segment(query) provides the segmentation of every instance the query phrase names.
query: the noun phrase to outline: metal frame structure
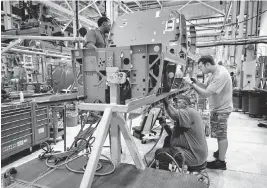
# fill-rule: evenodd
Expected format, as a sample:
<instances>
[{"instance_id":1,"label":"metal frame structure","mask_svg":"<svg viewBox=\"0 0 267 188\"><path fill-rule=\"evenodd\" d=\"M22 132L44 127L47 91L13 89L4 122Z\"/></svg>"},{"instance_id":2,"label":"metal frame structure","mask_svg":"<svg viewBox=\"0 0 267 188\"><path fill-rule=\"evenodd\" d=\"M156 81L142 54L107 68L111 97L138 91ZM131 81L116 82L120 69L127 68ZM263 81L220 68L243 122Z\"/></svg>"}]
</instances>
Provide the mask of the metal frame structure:
<instances>
[{"instance_id":1,"label":"metal frame structure","mask_svg":"<svg viewBox=\"0 0 267 188\"><path fill-rule=\"evenodd\" d=\"M84 17L80 15L82 12L88 8L93 5L99 13L101 15L100 11L95 3L97 1L93 0L92 4L89 1L88 5L81 9L76 11L76 1L73 1L72 8L71 5L67 2L69 1L65 0L65 4L67 5L68 9L65 8L60 5L49 0L45 1L41 1L39 2L43 4L54 9L58 10L57 13L63 13L66 15L60 15L63 16L63 17L67 15L67 17L72 16L72 17L68 22L61 30L63 33L72 21L73 23L73 29L74 37L62 37L40 36L24 36L2 35L1 38L4 39L19 39L14 42L13 41L6 47L2 49L1 54L2 54L8 51L13 52L18 52L30 54L36 54L49 56L54 57L60 57L69 58L69 56L62 55L52 54L45 52L38 52L26 50L17 49L13 48L18 44L25 39L40 40L62 41L72 41L76 43L76 48L78 48L78 43L84 41L84 39L78 37L77 26L82 24L90 28L95 27L97 27L97 23ZM11 17L8 17L9 12L11 11L10 6L11 8L10 2L6 1L4 1L5 8L4 9L5 15L6 13L5 20L5 26L7 22L7 20L9 21L9 25L8 25L7 29L11 29ZM78 18L79 16L79 22L77 22ZM6 6L9 5L9 8Z\"/></svg>"},{"instance_id":2,"label":"metal frame structure","mask_svg":"<svg viewBox=\"0 0 267 188\"><path fill-rule=\"evenodd\" d=\"M1 35L1 38L4 39L28 39L39 40L43 40L60 41L71 41L80 42L84 41L84 39L80 37L62 37L46 36L24 36L20 35L22 36L12 35Z\"/></svg>"},{"instance_id":3,"label":"metal frame structure","mask_svg":"<svg viewBox=\"0 0 267 188\"><path fill-rule=\"evenodd\" d=\"M78 83L78 77L76 69L76 64L82 64L83 84L83 94L86 98L84 102L78 105L78 109L88 111L102 111L104 113L96 131L97 136L81 183L79 188L86 188L91 187L99 158L109 130L110 130L111 152L111 159L117 167L121 161L121 133L123 135L136 167L143 170L145 166L138 151L122 113L130 113L136 110L161 100L166 97L173 96L189 88L188 87L170 90L164 92L164 85L167 79L171 87L174 85L174 77L177 65L183 67L183 74L189 72L188 64L190 56L194 56L194 49L189 55L189 48L187 38L186 27L184 17L176 12L168 10L161 11L160 19L154 21L155 29L148 28L147 32L155 33L153 37L156 42L148 38L146 40L140 35L140 31L126 35L122 40L118 30L126 18L128 23L123 26L128 26L126 30L131 30L139 24L135 24L137 14L128 14L124 17L117 20L115 25L111 32L117 34L109 39L117 46L110 48L93 50L85 49L72 50L73 65L75 76L75 82ZM131 91L131 99L127 100L125 106L121 102L120 84L126 83L126 74L128 75ZM152 12L138 14L139 17L147 17L141 21L145 23L151 23L155 16L156 11ZM109 86L109 104L106 100L106 96L105 92L106 82ZM174 64L174 72L170 72L166 67L169 63ZM156 65L158 73L154 71ZM136 39L128 43L132 38ZM100 101L100 103L93 103L96 101ZM164 24L158 24L163 22L164 20ZM179 31L180 35L176 35ZM162 33L163 30L167 33Z\"/></svg>"},{"instance_id":4,"label":"metal frame structure","mask_svg":"<svg viewBox=\"0 0 267 188\"><path fill-rule=\"evenodd\" d=\"M45 1L39 1L45 5L57 10L60 12L61 12L72 18L74 17L74 12L71 10L69 10L49 0ZM97 24L95 22L88 19L83 16L79 15L79 19L83 25L89 27L89 28L93 27L97 27ZM89 5L85 7L87 8L93 5L91 4L87 4ZM83 9L78 12L80 13L84 10ZM70 5L67 6L71 9Z\"/></svg>"},{"instance_id":5,"label":"metal frame structure","mask_svg":"<svg viewBox=\"0 0 267 188\"><path fill-rule=\"evenodd\" d=\"M135 110L141 107L155 102L172 95L179 93L179 89L174 90L169 93L158 96L155 95L146 97L141 99L136 99L132 100L126 105L118 105L116 101L118 96L116 91L119 86L118 84L111 84L111 97L113 99L110 104L85 104L87 103L80 104L78 108L82 110L91 110L104 111L104 113L96 131L97 136L91 153L90 158L87 163L87 167L80 185L80 188L87 188L91 187L99 158L105 141L107 137L108 131L111 127L111 146L113 153L111 153L113 162L114 161L117 167L120 163L121 148L120 141L120 130L125 140L127 146L130 152L134 162L137 168L141 170L145 170L145 166L138 151L124 117L121 113L130 113Z\"/></svg>"},{"instance_id":6,"label":"metal frame structure","mask_svg":"<svg viewBox=\"0 0 267 188\"><path fill-rule=\"evenodd\" d=\"M11 48L18 44L19 44L24 40L21 40L20 38L15 41L13 42L10 42L8 46L1 50L1 54L6 52L7 51Z\"/></svg>"},{"instance_id":7,"label":"metal frame structure","mask_svg":"<svg viewBox=\"0 0 267 188\"><path fill-rule=\"evenodd\" d=\"M225 16L225 13L219 10L212 6L207 4L207 3L200 1L202 0L197 0L197 1L205 6L207 6L207 7L212 9L221 14L224 16Z\"/></svg>"},{"instance_id":8,"label":"metal frame structure","mask_svg":"<svg viewBox=\"0 0 267 188\"><path fill-rule=\"evenodd\" d=\"M197 43L197 47L199 48L215 46L226 45L243 45L250 44L263 43L267 43L267 36L259 36L261 37L257 37L245 38L246 39L242 38L230 39L220 40L212 42L205 42Z\"/></svg>"},{"instance_id":9,"label":"metal frame structure","mask_svg":"<svg viewBox=\"0 0 267 188\"><path fill-rule=\"evenodd\" d=\"M43 55L52 57L67 58L68 58L69 60L70 56L54 54L45 52L40 52L29 50L24 50L16 48L13 48L18 44L22 42L22 41L26 39L41 40L61 41L70 41L79 42L84 41L84 39L79 37L61 37L43 36L20 36L6 35L2 35L1 38L6 39L18 39L14 42L12 41L8 46L2 49L1 54L4 53L8 52L7 51L23 53L28 54L32 54Z\"/></svg>"},{"instance_id":10,"label":"metal frame structure","mask_svg":"<svg viewBox=\"0 0 267 188\"><path fill-rule=\"evenodd\" d=\"M24 50L13 48L8 51L13 52L21 53L25 54L42 55L50 57L64 58L71 59L71 56L68 56L56 54L41 52L26 50Z\"/></svg>"}]
</instances>

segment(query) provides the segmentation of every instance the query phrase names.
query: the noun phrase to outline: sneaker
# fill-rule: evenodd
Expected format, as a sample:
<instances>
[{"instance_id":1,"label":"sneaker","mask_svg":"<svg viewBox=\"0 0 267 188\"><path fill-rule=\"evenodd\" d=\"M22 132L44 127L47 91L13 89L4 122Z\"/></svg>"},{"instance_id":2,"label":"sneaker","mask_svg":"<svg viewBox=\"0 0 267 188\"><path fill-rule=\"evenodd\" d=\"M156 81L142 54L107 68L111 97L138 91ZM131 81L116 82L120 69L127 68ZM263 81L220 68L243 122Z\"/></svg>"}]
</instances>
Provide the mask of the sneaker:
<instances>
[{"instance_id":1,"label":"sneaker","mask_svg":"<svg viewBox=\"0 0 267 188\"><path fill-rule=\"evenodd\" d=\"M211 162L207 162L207 168L211 169L215 169L226 170L226 162L225 161L221 161L218 159L215 160Z\"/></svg>"},{"instance_id":2,"label":"sneaker","mask_svg":"<svg viewBox=\"0 0 267 188\"><path fill-rule=\"evenodd\" d=\"M217 150L217 151L213 153L213 157L217 159L219 159L219 150Z\"/></svg>"}]
</instances>

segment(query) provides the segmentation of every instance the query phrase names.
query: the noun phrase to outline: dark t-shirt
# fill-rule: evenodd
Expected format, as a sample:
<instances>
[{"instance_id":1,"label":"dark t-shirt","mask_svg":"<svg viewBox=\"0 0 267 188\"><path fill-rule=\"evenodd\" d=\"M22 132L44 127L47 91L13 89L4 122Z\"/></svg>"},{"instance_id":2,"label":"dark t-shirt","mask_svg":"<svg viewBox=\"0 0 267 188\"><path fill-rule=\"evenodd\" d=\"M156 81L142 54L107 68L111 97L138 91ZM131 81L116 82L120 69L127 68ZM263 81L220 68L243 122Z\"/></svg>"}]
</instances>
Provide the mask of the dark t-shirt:
<instances>
[{"instance_id":1,"label":"dark t-shirt","mask_svg":"<svg viewBox=\"0 0 267 188\"><path fill-rule=\"evenodd\" d=\"M105 48L107 44L107 40L105 34L101 33L102 32L98 29L92 29L94 30L89 30L86 35L86 41L87 43L91 42L98 48Z\"/></svg>"},{"instance_id":2,"label":"dark t-shirt","mask_svg":"<svg viewBox=\"0 0 267 188\"><path fill-rule=\"evenodd\" d=\"M205 129L200 115L196 110L192 108L187 107L184 109L178 109L178 119L179 119L176 123L173 130L171 138L171 146L174 147L178 147L178 148L183 150L186 160L186 165L191 166L196 166L201 165L206 161L208 154L208 148L205 135Z\"/></svg>"}]
</instances>

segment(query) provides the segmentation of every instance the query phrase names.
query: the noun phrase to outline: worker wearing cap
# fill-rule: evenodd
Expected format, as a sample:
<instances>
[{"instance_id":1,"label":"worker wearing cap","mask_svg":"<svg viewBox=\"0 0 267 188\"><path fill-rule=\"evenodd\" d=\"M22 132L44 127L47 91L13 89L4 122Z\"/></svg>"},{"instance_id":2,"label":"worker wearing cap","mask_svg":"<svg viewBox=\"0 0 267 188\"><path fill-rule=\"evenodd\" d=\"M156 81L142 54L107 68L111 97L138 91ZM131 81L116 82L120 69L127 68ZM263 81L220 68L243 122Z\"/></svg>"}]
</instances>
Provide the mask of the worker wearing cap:
<instances>
[{"instance_id":1,"label":"worker wearing cap","mask_svg":"<svg viewBox=\"0 0 267 188\"><path fill-rule=\"evenodd\" d=\"M192 86L195 91L200 95L205 97L209 97L209 106L211 117L210 116L211 134L211 138L217 138L218 146L218 150L212 155L217 159L207 163L207 168L213 169L217 169L226 170L226 166L225 157L228 146L227 131L227 123L229 116L232 111L233 107L232 100L232 81L229 73L227 69L223 66L216 64L212 56L202 56L198 61L199 68L200 68L203 74L211 74L208 80L205 84L197 82L187 77L184 78L184 81Z\"/></svg>"},{"instance_id":2,"label":"worker wearing cap","mask_svg":"<svg viewBox=\"0 0 267 188\"><path fill-rule=\"evenodd\" d=\"M169 101L165 98L163 102L167 112L171 119L175 122L172 130L166 123L165 119L161 118L159 123L164 127L169 136L168 135L165 139L163 148L157 150L155 154L155 158L158 162L160 169L168 170L169 164L173 163L166 153L170 155L181 165L183 158L186 165L191 167L203 165L206 161L208 154L208 149L206 140L205 135L204 127L200 114L194 109L190 107L190 99L185 96L181 96L174 99L174 102L177 103L176 108L169 104Z\"/></svg>"},{"instance_id":3,"label":"worker wearing cap","mask_svg":"<svg viewBox=\"0 0 267 188\"><path fill-rule=\"evenodd\" d=\"M97 23L99 28L95 29L89 30L86 35L86 42L85 47L90 49L105 48L106 48L108 43L107 39L107 35L110 31L111 27L111 23L108 17L102 17L98 19Z\"/></svg>"}]
</instances>

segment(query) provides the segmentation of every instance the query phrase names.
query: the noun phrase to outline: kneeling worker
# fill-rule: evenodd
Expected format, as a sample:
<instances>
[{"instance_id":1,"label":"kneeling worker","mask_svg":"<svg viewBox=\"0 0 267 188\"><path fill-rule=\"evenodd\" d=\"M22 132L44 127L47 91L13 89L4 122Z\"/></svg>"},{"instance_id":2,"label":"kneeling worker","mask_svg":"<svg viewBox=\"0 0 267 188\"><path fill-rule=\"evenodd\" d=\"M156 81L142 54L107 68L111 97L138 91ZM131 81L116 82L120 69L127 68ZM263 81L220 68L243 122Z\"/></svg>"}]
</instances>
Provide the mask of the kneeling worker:
<instances>
[{"instance_id":1,"label":"kneeling worker","mask_svg":"<svg viewBox=\"0 0 267 188\"><path fill-rule=\"evenodd\" d=\"M183 157L185 160L185 164L189 167L194 167L202 165L205 163L208 155L208 149L206 140L204 126L200 114L193 108L189 107L190 103L190 99L186 96L182 96L173 100L177 103L176 108L170 105L168 100L164 99L163 103L169 116L175 121L174 128L172 129L167 125L165 120L162 118L159 123L164 127L169 136L168 135L165 139L163 148L156 150L155 159L158 160L159 168L167 170L169 169L169 164L173 162L169 156L163 154L166 153L172 156L181 167Z\"/></svg>"}]
</instances>

